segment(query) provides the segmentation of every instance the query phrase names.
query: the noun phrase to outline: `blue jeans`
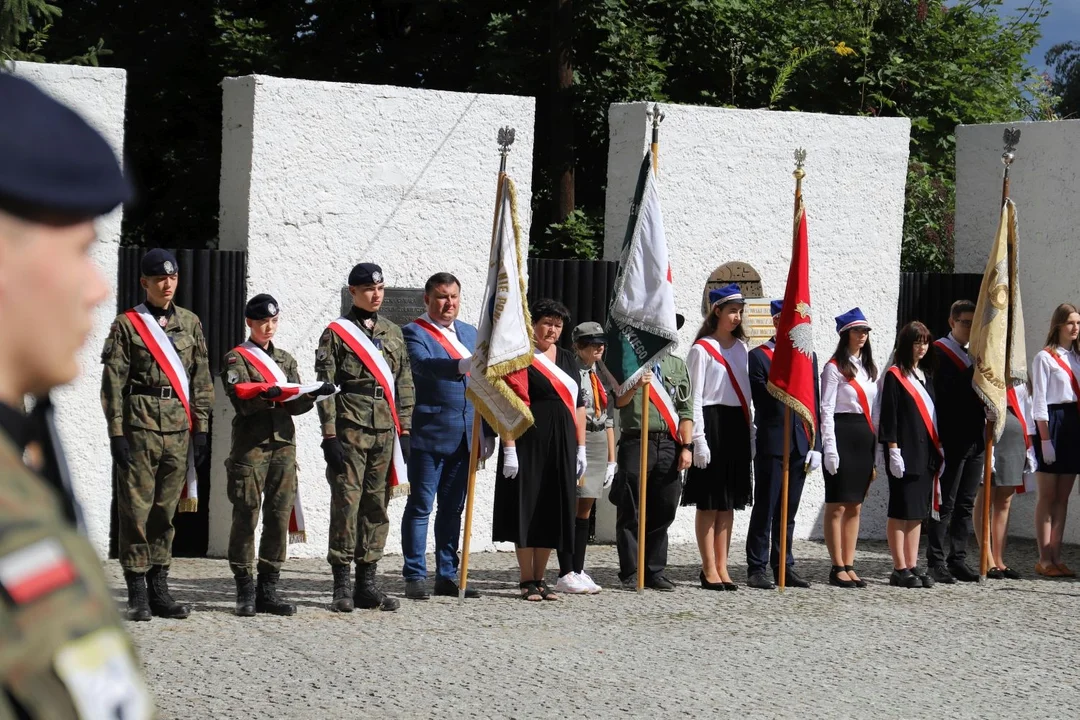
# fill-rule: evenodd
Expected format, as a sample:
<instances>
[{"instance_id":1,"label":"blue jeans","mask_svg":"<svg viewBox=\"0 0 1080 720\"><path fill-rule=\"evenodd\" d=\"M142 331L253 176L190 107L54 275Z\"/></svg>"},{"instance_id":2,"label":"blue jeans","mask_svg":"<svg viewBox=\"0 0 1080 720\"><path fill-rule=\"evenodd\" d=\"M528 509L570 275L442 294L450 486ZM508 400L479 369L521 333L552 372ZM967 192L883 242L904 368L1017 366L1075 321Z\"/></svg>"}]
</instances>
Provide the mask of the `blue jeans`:
<instances>
[{"instance_id":1,"label":"blue jeans","mask_svg":"<svg viewBox=\"0 0 1080 720\"><path fill-rule=\"evenodd\" d=\"M436 497L438 503L435 520L436 577L456 580L458 563L458 543L467 488L469 456L468 444L463 440L453 454L445 455L413 450L408 463L410 490L402 519L401 533L404 562L402 571L405 581L422 580L427 577L426 556L428 521Z\"/></svg>"}]
</instances>

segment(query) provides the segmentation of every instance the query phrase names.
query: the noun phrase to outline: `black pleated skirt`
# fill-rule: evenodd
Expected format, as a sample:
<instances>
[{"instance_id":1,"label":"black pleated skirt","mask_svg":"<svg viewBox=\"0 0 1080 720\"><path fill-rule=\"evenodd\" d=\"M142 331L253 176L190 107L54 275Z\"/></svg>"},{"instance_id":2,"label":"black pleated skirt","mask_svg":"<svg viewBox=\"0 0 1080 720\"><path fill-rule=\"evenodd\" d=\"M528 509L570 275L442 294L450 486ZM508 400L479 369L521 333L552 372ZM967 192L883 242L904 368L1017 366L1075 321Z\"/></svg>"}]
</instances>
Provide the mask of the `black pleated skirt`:
<instances>
[{"instance_id":1,"label":"black pleated skirt","mask_svg":"<svg viewBox=\"0 0 1080 720\"><path fill-rule=\"evenodd\" d=\"M867 493L874 470L874 458L876 450L875 435L871 430L864 415L860 413L842 413L834 415L834 421L837 451L840 460L837 475L832 475L825 470L825 503L862 503Z\"/></svg>"},{"instance_id":2,"label":"black pleated skirt","mask_svg":"<svg viewBox=\"0 0 1080 720\"><path fill-rule=\"evenodd\" d=\"M710 464L702 469L693 466L689 468L681 502L682 506L695 506L701 510L731 510L744 508L752 502L750 431L741 407L721 405L703 407L704 432L711 454Z\"/></svg>"}]
</instances>

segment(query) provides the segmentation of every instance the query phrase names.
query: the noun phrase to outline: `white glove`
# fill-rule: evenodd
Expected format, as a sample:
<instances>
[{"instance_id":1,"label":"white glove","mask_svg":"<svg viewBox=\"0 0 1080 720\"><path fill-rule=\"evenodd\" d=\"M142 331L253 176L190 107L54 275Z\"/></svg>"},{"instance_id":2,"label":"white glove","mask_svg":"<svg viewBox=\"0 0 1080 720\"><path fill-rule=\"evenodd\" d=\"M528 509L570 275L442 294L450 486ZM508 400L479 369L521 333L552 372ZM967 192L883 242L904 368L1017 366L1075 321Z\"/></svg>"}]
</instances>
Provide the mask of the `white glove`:
<instances>
[{"instance_id":1,"label":"white glove","mask_svg":"<svg viewBox=\"0 0 1080 720\"><path fill-rule=\"evenodd\" d=\"M471 368L472 359L470 355L470 357L464 357L459 360L457 364L458 374L461 375L465 375L469 373Z\"/></svg>"},{"instance_id":2,"label":"white glove","mask_svg":"<svg viewBox=\"0 0 1080 720\"><path fill-rule=\"evenodd\" d=\"M518 459L516 451L516 447L507 447L503 446L503 476L507 478L516 478L519 468Z\"/></svg>"},{"instance_id":3,"label":"white glove","mask_svg":"<svg viewBox=\"0 0 1080 720\"><path fill-rule=\"evenodd\" d=\"M807 456L805 464L805 470L809 473L814 472L820 468L822 464L822 453L811 449Z\"/></svg>"},{"instance_id":4,"label":"white glove","mask_svg":"<svg viewBox=\"0 0 1080 720\"><path fill-rule=\"evenodd\" d=\"M493 437L482 437L481 455L481 459L486 460L490 458L494 454L496 447L496 439Z\"/></svg>"},{"instance_id":5,"label":"white glove","mask_svg":"<svg viewBox=\"0 0 1080 720\"><path fill-rule=\"evenodd\" d=\"M608 462L606 468L603 486L605 488L609 488L613 482L617 469L617 463L613 462Z\"/></svg>"},{"instance_id":6,"label":"white glove","mask_svg":"<svg viewBox=\"0 0 1080 720\"><path fill-rule=\"evenodd\" d=\"M825 471L831 475L836 475L839 467L840 460L838 455L835 451L831 452L827 451L824 455L823 462Z\"/></svg>"},{"instance_id":7,"label":"white glove","mask_svg":"<svg viewBox=\"0 0 1080 720\"><path fill-rule=\"evenodd\" d=\"M1056 460L1056 452L1051 440L1041 440L1041 446L1043 461L1048 465L1052 465Z\"/></svg>"},{"instance_id":8,"label":"white glove","mask_svg":"<svg viewBox=\"0 0 1080 720\"><path fill-rule=\"evenodd\" d=\"M1028 475L1037 471L1037 459L1033 446L1026 450L1024 473Z\"/></svg>"},{"instance_id":9,"label":"white glove","mask_svg":"<svg viewBox=\"0 0 1080 720\"><path fill-rule=\"evenodd\" d=\"M711 452L704 437L699 437L694 439L693 459L693 466L702 469L706 468L711 463Z\"/></svg>"},{"instance_id":10,"label":"white glove","mask_svg":"<svg viewBox=\"0 0 1080 720\"><path fill-rule=\"evenodd\" d=\"M577 445L576 462L576 477L581 478L585 473L587 468L586 449L584 445Z\"/></svg>"},{"instance_id":11,"label":"white glove","mask_svg":"<svg viewBox=\"0 0 1080 720\"><path fill-rule=\"evenodd\" d=\"M889 469L893 477L900 478L904 476L906 470L900 448L889 448Z\"/></svg>"}]
</instances>

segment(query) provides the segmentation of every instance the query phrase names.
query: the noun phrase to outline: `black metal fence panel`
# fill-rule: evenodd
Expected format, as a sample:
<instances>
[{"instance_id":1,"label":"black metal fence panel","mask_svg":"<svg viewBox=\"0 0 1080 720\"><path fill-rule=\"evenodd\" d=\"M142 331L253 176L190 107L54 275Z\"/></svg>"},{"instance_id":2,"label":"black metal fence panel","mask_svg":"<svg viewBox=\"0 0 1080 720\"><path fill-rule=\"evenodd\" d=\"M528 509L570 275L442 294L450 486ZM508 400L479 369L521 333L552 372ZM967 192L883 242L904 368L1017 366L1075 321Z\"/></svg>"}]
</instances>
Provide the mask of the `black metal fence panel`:
<instances>
[{"instance_id":1,"label":"black metal fence panel","mask_svg":"<svg viewBox=\"0 0 1080 720\"><path fill-rule=\"evenodd\" d=\"M592 321L605 325L616 278L618 262L613 261L571 260L528 258L528 300L530 305L540 299L547 298L559 301L568 307L571 317L570 326L564 329L559 344L565 348L571 345L571 332L573 327L583 322Z\"/></svg>"},{"instance_id":2,"label":"black metal fence panel","mask_svg":"<svg viewBox=\"0 0 1080 720\"><path fill-rule=\"evenodd\" d=\"M982 279L982 274L921 273L906 272L901 274L899 298L897 312L897 328L916 320L924 323L935 337L942 337L950 331L948 323L950 307L955 301L965 299L976 302Z\"/></svg>"}]
</instances>

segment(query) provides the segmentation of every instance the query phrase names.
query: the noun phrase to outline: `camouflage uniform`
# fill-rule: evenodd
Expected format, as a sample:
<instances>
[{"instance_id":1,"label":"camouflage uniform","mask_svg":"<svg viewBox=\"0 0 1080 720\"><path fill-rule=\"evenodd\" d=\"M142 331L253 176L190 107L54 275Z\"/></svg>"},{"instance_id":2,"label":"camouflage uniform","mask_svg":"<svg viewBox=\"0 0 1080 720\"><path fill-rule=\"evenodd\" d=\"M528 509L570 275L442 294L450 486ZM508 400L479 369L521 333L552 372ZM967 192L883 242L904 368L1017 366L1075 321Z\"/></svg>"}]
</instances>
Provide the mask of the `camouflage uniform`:
<instances>
[{"instance_id":1,"label":"camouflage uniform","mask_svg":"<svg viewBox=\"0 0 1080 720\"><path fill-rule=\"evenodd\" d=\"M321 402L318 407L323 436L337 435L345 451L345 472L337 476L328 466L327 477L332 491L328 561L332 566L347 565L355 558L358 564L374 564L381 558L389 528L387 507L390 497L389 474L392 458L394 426L388 399L382 397L375 378L334 331L327 329L321 337L315 366L318 379L342 387L334 402ZM376 315L373 328L365 328L355 308L346 317L379 345L396 381L397 410L402 432L410 431L414 399L414 386L404 338L398 326Z\"/></svg>"},{"instance_id":2,"label":"camouflage uniform","mask_svg":"<svg viewBox=\"0 0 1080 720\"><path fill-rule=\"evenodd\" d=\"M279 571L286 558L289 532L289 522L297 488L295 432L292 416L303 414L313 407L315 400L311 395L302 395L289 402L277 403L259 398L243 401L236 397L234 384L252 382L273 382L274 378L265 378L234 348L225 357L225 367L222 373L223 385L236 413L232 422L232 439L230 457L225 461L228 478L228 495L233 507L228 556L234 575L252 575L255 567L254 536L264 495L266 509L259 548L258 573ZM292 356L271 343L266 352L279 366L289 382L300 383L297 363Z\"/></svg>"},{"instance_id":3,"label":"camouflage uniform","mask_svg":"<svg viewBox=\"0 0 1080 720\"><path fill-rule=\"evenodd\" d=\"M129 467L120 470L117 493L119 561L125 570L144 574L153 566L169 567L174 532L173 521L185 480L190 432L206 432L214 395L206 345L200 321L192 312L173 305L164 331L170 339L186 370L191 383L190 400L194 429L190 428L183 405L178 397L161 398L131 391L141 386L147 388L170 388L169 380L127 317L122 314L115 319L104 345L101 398L110 437L124 435L130 446L131 457Z\"/></svg>"}]
</instances>

